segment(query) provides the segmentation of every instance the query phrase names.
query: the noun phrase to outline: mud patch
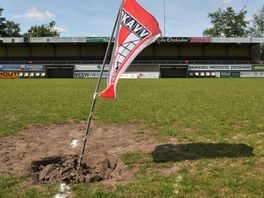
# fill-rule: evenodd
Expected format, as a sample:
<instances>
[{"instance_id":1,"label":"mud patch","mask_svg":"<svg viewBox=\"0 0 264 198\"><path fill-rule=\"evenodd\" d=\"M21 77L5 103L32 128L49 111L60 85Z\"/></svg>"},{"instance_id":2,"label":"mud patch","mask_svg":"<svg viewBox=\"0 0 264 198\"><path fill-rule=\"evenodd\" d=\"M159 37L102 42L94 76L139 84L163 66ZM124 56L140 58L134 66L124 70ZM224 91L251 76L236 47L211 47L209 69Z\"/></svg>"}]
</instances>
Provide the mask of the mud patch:
<instances>
[{"instance_id":1,"label":"mud patch","mask_svg":"<svg viewBox=\"0 0 264 198\"><path fill-rule=\"evenodd\" d=\"M60 156L79 155L85 126L85 122L77 124L75 123L59 125L53 125L48 127L27 129L20 132L15 136L0 138L0 172L6 172L14 174L18 176L24 176L29 174L28 169L33 161L52 156ZM152 152L159 143L152 137L147 129L134 125L109 125L105 126L93 124L89 135L85 154L88 156L96 155L113 156L117 157L124 153L132 151L141 151L147 153Z\"/></svg>"},{"instance_id":2,"label":"mud patch","mask_svg":"<svg viewBox=\"0 0 264 198\"><path fill-rule=\"evenodd\" d=\"M61 182L68 184L85 183L91 183L101 181L106 181L106 180L115 182L118 181L130 181L135 179L133 175L126 167L122 161L113 156L102 156L94 155L84 159L82 164L80 170L77 168L78 156L72 156L58 156L43 158L39 160L32 162L30 168L32 183L35 184L56 183Z\"/></svg>"},{"instance_id":3,"label":"mud patch","mask_svg":"<svg viewBox=\"0 0 264 198\"><path fill-rule=\"evenodd\" d=\"M58 125L53 125L48 127L38 128L32 128L21 131L17 135L8 137L0 138L0 173L10 173L19 176L29 176L33 171L29 171L29 167L32 167L32 163L53 156L60 156L59 165L63 163L64 159L68 164L72 159L65 156L75 156L79 155L81 147L83 135L86 123L82 123L74 123ZM135 152L152 153L155 148L162 143L169 143L173 144L177 143L177 139L173 138L158 141L151 135L151 131L143 127L132 124L128 125L120 125L116 124L110 125L99 125L93 124L89 135L86 149L84 159L88 167L96 167L98 163L92 156L97 156L96 158L101 159L101 163L105 159L109 160L110 156L114 156L116 160L121 155L128 152ZM121 176L116 176L112 178L112 174L105 177L110 179L103 182L109 185L121 182L107 182L114 178L116 180L121 177L121 181L123 177L121 173ZM44 176L40 179L43 183L50 179ZM61 182L63 178L56 176L53 181L57 180ZM48 171L48 169L42 164L43 171ZM116 171L120 170L122 173L123 169L123 166L119 169L114 170ZM54 161L50 164L56 164ZM122 181L121 183L126 183L126 181ZM119 164L124 162L118 161ZM124 178L129 178L128 176Z\"/></svg>"}]
</instances>

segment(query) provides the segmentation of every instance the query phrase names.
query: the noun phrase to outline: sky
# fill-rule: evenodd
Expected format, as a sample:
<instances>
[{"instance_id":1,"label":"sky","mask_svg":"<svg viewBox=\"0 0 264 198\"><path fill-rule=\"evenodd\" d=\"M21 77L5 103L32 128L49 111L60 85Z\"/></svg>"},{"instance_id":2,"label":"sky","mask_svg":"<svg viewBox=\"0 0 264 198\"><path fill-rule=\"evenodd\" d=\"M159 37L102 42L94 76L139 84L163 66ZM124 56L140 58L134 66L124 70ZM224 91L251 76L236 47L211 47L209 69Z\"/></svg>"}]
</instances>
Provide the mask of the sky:
<instances>
[{"instance_id":1,"label":"sky","mask_svg":"<svg viewBox=\"0 0 264 198\"><path fill-rule=\"evenodd\" d=\"M52 20L56 20L56 28L61 32L61 36L110 36L121 0L0 0L0 7L4 8L3 16L20 24L23 33L31 27L31 26L45 24ZM216 11L219 8L226 8L227 6L231 6L237 11L241 10L245 5L248 12L247 19L251 19L253 14L259 10L264 5L264 0L141 0L137 0L143 7L155 16L158 21L164 34L164 1L165 1L166 15L165 36L175 36L179 37L184 36L201 36L204 29L211 26L208 17L207 19L208 13Z\"/></svg>"}]
</instances>

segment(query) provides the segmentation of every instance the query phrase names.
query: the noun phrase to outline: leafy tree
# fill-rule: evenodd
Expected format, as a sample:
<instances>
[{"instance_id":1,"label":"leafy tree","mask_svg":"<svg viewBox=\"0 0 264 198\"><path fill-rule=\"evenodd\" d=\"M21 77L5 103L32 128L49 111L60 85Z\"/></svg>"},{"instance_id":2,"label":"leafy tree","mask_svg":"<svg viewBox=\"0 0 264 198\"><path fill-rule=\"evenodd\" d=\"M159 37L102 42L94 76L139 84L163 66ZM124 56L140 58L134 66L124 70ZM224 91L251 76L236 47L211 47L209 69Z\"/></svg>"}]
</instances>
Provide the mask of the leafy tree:
<instances>
[{"instance_id":1,"label":"leafy tree","mask_svg":"<svg viewBox=\"0 0 264 198\"><path fill-rule=\"evenodd\" d=\"M0 7L0 35L1 37L5 37L6 35L6 18L2 17L2 13L4 9Z\"/></svg>"},{"instance_id":2,"label":"leafy tree","mask_svg":"<svg viewBox=\"0 0 264 198\"><path fill-rule=\"evenodd\" d=\"M250 35L254 37L262 37L263 39L264 35L264 4L263 6L258 12L253 15L252 25L253 25L250 29Z\"/></svg>"},{"instance_id":3,"label":"leafy tree","mask_svg":"<svg viewBox=\"0 0 264 198\"><path fill-rule=\"evenodd\" d=\"M18 24L12 21L7 21L5 17L2 17L2 13L4 10L4 9L0 7L0 36L3 37L16 37L21 36L20 33L21 29L20 28L20 24Z\"/></svg>"},{"instance_id":4,"label":"leafy tree","mask_svg":"<svg viewBox=\"0 0 264 198\"><path fill-rule=\"evenodd\" d=\"M52 21L48 24L46 24L33 26L29 29L27 33L24 34L24 36L29 37L56 37L60 35L60 32L57 31L55 27L56 24L55 21Z\"/></svg>"},{"instance_id":5,"label":"leafy tree","mask_svg":"<svg viewBox=\"0 0 264 198\"><path fill-rule=\"evenodd\" d=\"M17 37L21 36L20 31L21 31L20 26L20 24L16 24L15 22L11 21L6 21L6 31L5 29L6 33L6 36L11 37Z\"/></svg>"},{"instance_id":6,"label":"leafy tree","mask_svg":"<svg viewBox=\"0 0 264 198\"><path fill-rule=\"evenodd\" d=\"M221 36L228 37L246 37L248 34L248 29L247 27L249 22L247 21L246 20L246 16L247 12L244 8L237 13L236 13L232 7L229 7L225 9L227 10L221 9L219 8L216 12L210 13L208 15L213 26L212 28L206 28L203 33L203 34L207 36L218 37L223 37Z\"/></svg>"},{"instance_id":7,"label":"leafy tree","mask_svg":"<svg viewBox=\"0 0 264 198\"><path fill-rule=\"evenodd\" d=\"M214 25L213 28L208 28L205 30L204 30L203 34L206 35L217 37L218 37L222 36L224 29L224 23L223 19L224 15L224 11L221 9L217 9L219 10L213 13L209 13L208 16L208 18L211 18L211 23Z\"/></svg>"}]
</instances>

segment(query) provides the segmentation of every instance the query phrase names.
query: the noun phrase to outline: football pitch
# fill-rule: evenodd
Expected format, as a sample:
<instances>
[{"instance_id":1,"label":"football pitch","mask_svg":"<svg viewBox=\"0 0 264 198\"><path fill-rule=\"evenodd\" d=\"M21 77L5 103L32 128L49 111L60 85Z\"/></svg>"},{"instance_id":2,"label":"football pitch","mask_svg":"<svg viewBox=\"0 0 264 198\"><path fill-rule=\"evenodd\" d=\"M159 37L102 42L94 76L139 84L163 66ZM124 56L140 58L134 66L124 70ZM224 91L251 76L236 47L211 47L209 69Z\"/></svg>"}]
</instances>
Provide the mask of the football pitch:
<instances>
[{"instance_id":1,"label":"football pitch","mask_svg":"<svg viewBox=\"0 0 264 198\"><path fill-rule=\"evenodd\" d=\"M93 119L98 126L136 126L145 137L154 139L157 143L154 150L145 152L132 149L118 155L128 167L135 176L135 180L111 186L104 185L100 183L88 184L77 184L71 186L71 193L77 197L264 197L264 95L264 79L227 79L170 79L148 80L120 80L117 89L117 100L99 98L97 104ZM0 89L1 93L0 104L0 146L3 139L7 137L17 137L20 131L35 128L42 128L64 124L81 123L86 120L96 83L95 79L82 80L72 79L43 79L39 80L29 79L20 79L16 80L0 80ZM21 177L7 171L0 174L0 198L13 197L53 197L57 192L58 184L49 184L38 186L28 185L26 175ZM105 87L105 82L103 82L101 90ZM4 160L0 158L2 164Z\"/></svg>"}]
</instances>

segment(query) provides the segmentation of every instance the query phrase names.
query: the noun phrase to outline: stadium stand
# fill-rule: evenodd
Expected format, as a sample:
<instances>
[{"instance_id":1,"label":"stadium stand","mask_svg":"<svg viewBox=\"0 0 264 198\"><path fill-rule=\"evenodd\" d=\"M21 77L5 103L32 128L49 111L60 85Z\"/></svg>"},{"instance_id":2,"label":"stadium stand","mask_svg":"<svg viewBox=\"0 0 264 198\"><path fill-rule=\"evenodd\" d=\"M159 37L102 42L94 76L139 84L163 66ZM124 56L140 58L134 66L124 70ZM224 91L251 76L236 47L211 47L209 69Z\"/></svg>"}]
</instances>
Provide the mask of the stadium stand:
<instances>
[{"instance_id":1,"label":"stadium stand","mask_svg":"<svg viewBox=\"0 0 264 198\"><path fill-rule=\"evenodd\" d=\"M137 57L127 71L126 76L134 79L136 73L139 78L166 78L189 77L193 78L198 77L204 78L211 77L264 77L263 55L264 51L264 38L221 38L199 37L166 37L159 40L147 48ZM109 38L105 37L57 37L53 38L47 37L42 38L0 38L0 78L7 77L39 78L43 77L52 78L75 78L97 77L100 69Z\"/></svg>"}]
</instances>

